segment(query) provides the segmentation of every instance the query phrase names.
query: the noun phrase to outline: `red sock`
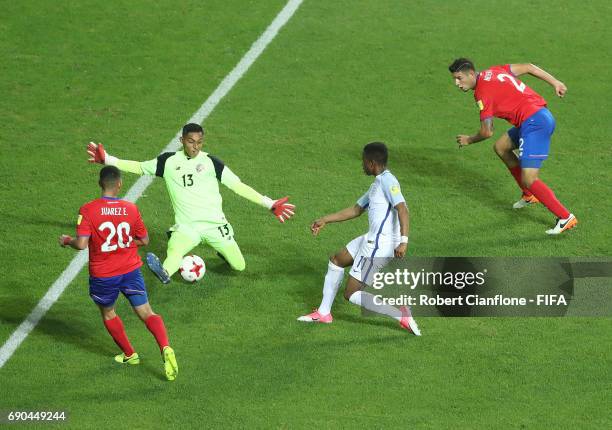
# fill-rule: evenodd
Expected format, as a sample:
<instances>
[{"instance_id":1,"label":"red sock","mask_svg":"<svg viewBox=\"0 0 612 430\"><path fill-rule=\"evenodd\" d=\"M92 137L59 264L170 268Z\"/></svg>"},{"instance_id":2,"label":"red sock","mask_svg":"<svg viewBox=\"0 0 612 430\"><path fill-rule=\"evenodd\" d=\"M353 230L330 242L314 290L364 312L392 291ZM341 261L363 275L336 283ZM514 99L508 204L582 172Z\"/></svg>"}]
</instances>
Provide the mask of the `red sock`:
<instances>
[{"instance_id":1,"label":"red sock","mask_svg":"<svg viewBox=\"0 0 612 430\"><path fill-rule=\"evenodd\" d=\"M158 344L161 352L163 348L169 345L167 333L163 320L161 316L156 314L151 316L145 320L145 324L148 330L152 333L156 340Z\"/></svg>"},{"instance_id":2,"label":"red sock","mask_svg":"<svg viewBox=\"0 0 612 430\"><path fill-rule=\"evenodd\" d=\"M124 353L125 355L129 357L135 352L127 337L122 321L117 315L115 318L108 320L104 320L104 324L110 334L116 343Z\"/></svg>"},{"instance_id":3,"label":"red sock","mask_svg":"<svg viewBox=\"0 0 612 430\"><path fill-rule=\"evenodd\" d=\"M519 187L522 189L524 195L527 196L531 196L532 194L529 189L525 188L522 186L521 173L521 167L519 166L514 166L516 167L509 168L510 173L511 173Z\"/></svg>"},{"instance_id":4,"label":"red sock","mask_svg":"<svg viewBox=\"0 0 612 430\"><path fill-rule=\"evenodd\" d=\"M569 217L570 213L559 201L556 197L553 191L542 181L538 179L534 182L530 188L530 190L537 199L542 203L558 218L564 219Z\"/></svg>"}]
</instances>

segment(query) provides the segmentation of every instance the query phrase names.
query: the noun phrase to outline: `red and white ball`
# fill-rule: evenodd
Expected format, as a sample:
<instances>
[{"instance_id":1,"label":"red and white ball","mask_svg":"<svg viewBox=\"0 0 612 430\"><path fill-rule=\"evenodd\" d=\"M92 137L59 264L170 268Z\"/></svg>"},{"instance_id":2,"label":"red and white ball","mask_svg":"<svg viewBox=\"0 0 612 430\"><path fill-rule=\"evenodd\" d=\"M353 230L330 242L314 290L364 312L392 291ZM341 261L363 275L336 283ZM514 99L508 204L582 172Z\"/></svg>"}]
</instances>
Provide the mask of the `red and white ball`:
<instances>
[{"instance_id":1,"label":"red and white ball","mask_svg":"<svg viewBox=\"0 0 612 430\"><path fill-rule=\"evenodd\" d=\"M206 267L203 259L196 255L188 255L183 258L179 271L184 280L191 282L196 282L202 279L206 271Z\"/></svg>"}]
</instances>

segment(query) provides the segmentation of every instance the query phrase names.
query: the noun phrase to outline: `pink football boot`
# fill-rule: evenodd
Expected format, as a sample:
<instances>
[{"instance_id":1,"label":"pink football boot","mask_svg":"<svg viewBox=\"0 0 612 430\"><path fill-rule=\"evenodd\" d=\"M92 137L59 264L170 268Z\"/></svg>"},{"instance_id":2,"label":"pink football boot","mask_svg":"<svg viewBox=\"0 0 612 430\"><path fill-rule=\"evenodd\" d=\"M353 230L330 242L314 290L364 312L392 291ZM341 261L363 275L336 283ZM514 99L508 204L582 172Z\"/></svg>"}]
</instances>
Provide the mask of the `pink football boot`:
<instances>
[{"instance_id":1,"label":"pink football boot","mask_svg":"<svg viewBox=\"0 0 612 430\"><path fill-rule=\"evenodd\" d=\"M421 336L421 333L416 322L412 316L410 310L407 306L403 306L399 308L402 313L402 317L400 321L400 326L416 336Z\"/></svg>"},{"instance_id":2,"label":"pink football boot","mask_svg":"<svg viewBox=\"0 0 612 430\"><path fill-rule=\"evenodd\" d=\"M309 314L298 317L297 321L313 323L325 323L327 324L332 323L333 319L331 313L326 315L322 315L316 310Z\"/></svg>"}]
</instances>

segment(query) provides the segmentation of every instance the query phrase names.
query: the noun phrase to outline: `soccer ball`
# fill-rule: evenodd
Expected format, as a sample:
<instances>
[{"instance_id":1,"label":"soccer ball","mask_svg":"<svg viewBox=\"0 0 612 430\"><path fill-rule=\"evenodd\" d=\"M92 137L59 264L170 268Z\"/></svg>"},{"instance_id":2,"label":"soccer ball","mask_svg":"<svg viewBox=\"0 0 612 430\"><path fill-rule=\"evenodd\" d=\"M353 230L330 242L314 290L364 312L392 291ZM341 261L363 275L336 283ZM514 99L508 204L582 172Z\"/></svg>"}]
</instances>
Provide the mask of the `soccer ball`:
<instances>
[{"instance_id":1,"label":"soccer ball","mask_svg":"<svg viewBox=\"0 0 612 430\"><path fill-rule=\"evenodd\" d=\"M206 267L204 262L202 258L196 255L188 255L183 258L179 271L184 280L191 282L196 282L202 279L206 271Z\"/></svg>"}]
</instances>

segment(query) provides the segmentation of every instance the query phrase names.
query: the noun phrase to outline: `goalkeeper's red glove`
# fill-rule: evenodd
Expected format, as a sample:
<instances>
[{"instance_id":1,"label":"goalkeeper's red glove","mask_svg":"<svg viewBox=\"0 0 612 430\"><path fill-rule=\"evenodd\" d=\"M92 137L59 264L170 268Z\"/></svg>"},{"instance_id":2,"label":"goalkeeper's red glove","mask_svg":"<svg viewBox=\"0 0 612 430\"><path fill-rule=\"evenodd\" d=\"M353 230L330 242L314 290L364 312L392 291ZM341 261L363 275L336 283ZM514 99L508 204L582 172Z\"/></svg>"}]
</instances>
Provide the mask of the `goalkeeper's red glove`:
<instances>
[{"instance_id":1,"label":"goalkeeper's red glove","mask_svg":"<svg viewBox=\"0 0 612 430\"><path fill-rule=\"evenodd\" d=\"M295 205L288 203L288 197L284 197L275 201L272 205L271 210L281 223L283 223L292 216L294 215L294 211Z\"/></svg>"},{"instance_id":2,"label":"goalkeeper's red glove","mask_svg":"<svg viewBox=\"0 0 612 430\"><path fill-rule=\"evenodd\" d=\"M91 163L105 164L105 159L106 161L107 156L106 152L102 144L97 144L93 142L90 142L87 147L87 152L90 158L87 160Z\"/></svg>"},{"instance_id":3,"label":"goalkeeper's red glove","mask_svg":"<svg viewBox=\"0 0 612 430\"><path fill-rule=\"evenodd\" d=\"M118 161L117 157L112 156L106 152L102 144L97 144L93 142L89 142L87 149L87 153L91 157L87 160L91 163L96 163L114 166L116 166Z\"/></svg>"}]
</instances>

